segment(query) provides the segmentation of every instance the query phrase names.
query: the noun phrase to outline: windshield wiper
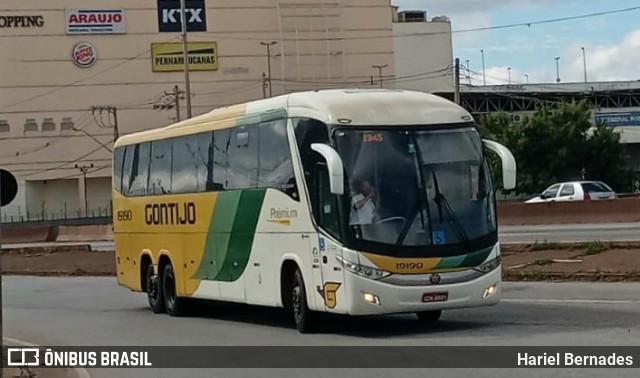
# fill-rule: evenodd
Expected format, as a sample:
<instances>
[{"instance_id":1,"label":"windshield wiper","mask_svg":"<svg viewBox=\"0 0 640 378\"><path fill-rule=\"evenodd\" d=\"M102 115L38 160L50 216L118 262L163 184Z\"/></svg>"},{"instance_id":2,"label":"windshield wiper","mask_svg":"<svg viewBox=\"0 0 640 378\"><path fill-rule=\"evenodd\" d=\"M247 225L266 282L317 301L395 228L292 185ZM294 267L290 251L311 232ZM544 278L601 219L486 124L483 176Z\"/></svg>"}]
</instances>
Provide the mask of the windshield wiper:
<instances>
[{"instance_id":1,"label":"windshield wiper","mask_svg":"<svg viewBox=\"0 0 640 378\"><path fill-rule=\"evenodd\" d=\"M469 238L464 228L460 223L458 219L445 196L444 196L440 190L438 181L437 176L434 169L431 169L435 192L434 201L438 207L438 211L441 224L443 220L443 209L448 213L449 217L449 223L453 225L455 229L466 245L469 243Z\"/></svg>"}]
</instances>

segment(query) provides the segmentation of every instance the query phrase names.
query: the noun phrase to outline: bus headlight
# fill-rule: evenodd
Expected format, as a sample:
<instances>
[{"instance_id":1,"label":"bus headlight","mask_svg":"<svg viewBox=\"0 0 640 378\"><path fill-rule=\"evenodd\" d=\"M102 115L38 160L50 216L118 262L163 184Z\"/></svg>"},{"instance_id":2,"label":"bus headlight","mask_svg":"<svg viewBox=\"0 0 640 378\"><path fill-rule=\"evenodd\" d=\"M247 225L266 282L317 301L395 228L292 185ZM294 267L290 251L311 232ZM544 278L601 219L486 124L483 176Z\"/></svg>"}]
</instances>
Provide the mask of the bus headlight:
<instances>
[{"instance_id":1,"label":"bus headlight","mask_svg":"<svg viewBox=\"0 0 640 378\"><path fill-rule=\"evenodd\" d=\"M473 269L475 270L485 274L490 272L494 270L500 266L501 262L501 258L502 257L498 256L497 257L478 266Z\"/></svg>"},{"instance_id":2,"label":"bus headlight","mask_svg":"<svg viewBox=\"0 0 640 378\"><path fill-rule=\"evenodd\" d=\"M353 263L346 260L339 256L336 256L337 259L345 269L355 274L368 278L372 279L377 280L381 279L390 275L391 273L386 271Z\"/></svg>"}]
</instances>

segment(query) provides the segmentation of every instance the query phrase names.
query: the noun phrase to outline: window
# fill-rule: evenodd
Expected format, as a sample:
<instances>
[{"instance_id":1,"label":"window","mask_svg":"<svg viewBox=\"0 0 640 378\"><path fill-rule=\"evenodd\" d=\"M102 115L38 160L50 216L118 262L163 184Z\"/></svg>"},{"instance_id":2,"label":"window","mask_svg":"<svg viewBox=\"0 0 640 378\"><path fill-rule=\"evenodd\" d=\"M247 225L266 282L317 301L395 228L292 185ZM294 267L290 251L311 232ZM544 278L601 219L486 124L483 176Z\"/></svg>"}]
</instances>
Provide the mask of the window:
<instances>
[{"instance_id":1,"label":"window","mask_svg":"<svg viewBox=\"0 0 640 378\"><path fill-rule=\"evenodd\" d=\"M543 197L548 198L555 198L560 188L560 185L558 184L556 185L554 185L549 188L543 193Z\"/></svg>"},{"instance_id":2,"label":"window","mask_svg":"<svg viewBox=\"0 0 640 378\"><path fill-rule=\"evenodd\" d=\"M259 158L258 187L263 188L272 188L280 190L286 193L296 200L298 199L297 191L286 130L286 120L278 120L259 125Z\"/></svg>"},{"instance_id":3,"label":"window","mask_svg":"<svg viewBox=\"0 0 640 378\"><path fill-rule=\"evenodd\" d=\"M565 196L571 196L575 194L575 190L573 184L565 184L562 188L561 193L560 191L560 196L564 197Z\"/></svg>"},{"instance_id":4,"label":"window","mask_svg":"<svg viewBox=\"0 0 640 378\"><path fill-rule=\"evenodd\" d=\"M312 202L316 200L316 178L314 174L315 165L324 161L321 155L311 149L311 144L316 143L321 143L330 144L328 128L323 122L311 119L301 118L293 120L296 139L307 186L309 193ZM317 208L317 204L314 204L314 208ZM316 217L319 215L316 212Z\"/></svg>"},{"instance_id":5,"label":"window","mask_svg":"<svg viewBox=\"0 0 640 378\"><path fill-rule=\"evenodd\" d=\"M121 193L124 195L130 195L130 187L132 180L132 171L134 156L136 150L136 146L132 145L128 145L122 148L125 150L123 165L122 174L122 178Z\"/></svg>"},{"instance_id":6,"label":"window","mask_svg":"<svg viewBox=\"0 0 640 378\"><path fill-rule=\"evenodd\" d=\"M139 144L135 146L134 153L130 183L128 194L134 196L146 195L149 175L150 157L151 153L150 142L144 142L146 143Z\"/></svg>"},{"instance_id":7,"label":"window","mask_svg":"<svg viewBox=\"0 0 640 378\"><path fill-rule=\"evenodd\" d=\"M175 138L173 141L173 152L171 190L172 193L185 193L196 192L198 188L197 181L197 135L191 135Z\"/></svg>"},{"instance_id":8,"label":"window","mask_svg":"<svg viewBox=\"0 0 640 378\"><path fill-rule=\"evenodd\" d=\"M10 130L10 126L7 120L0 120L0 132L9 132Z\"/></svg>"},{"instance_id":9,"label":"window","mask_svg":"<svg viewBox=\"0 0 640 378\"><path fill-rule=\"evenodd\" d=\"M254 188L257 186L258 166L258 126L244 126L233 129L231 133L230 152L230 157L228 169L228 189L234 189Z\"/></svg>"},{"instance_id":10,"label":"window","mask_svg":"<svg viewBox=\"0 0 640 378\"><path fill-rule=\"evenodd\" d=\"M591 182L587 182L589 183L582 183L582 185L584 192L590 193L594 193L601 192L610 191L599 185L598 184Z\"/></svg>"},{"instance_id":11,"label":"window","mask_svg":"<svg viewBox=\"0 0 640 378\"><path fill-rule=\"evenodd\" d=\"M230 145L230 138L231 132L229 129L214 131L213 156L213 184L212 186L214 190L224 190L228 188L228 157Z\"/></svg>"},{"instance_id":12,"label":"window","mask_svg":"<svg viewBox=\"0 0 640 378\"><path fill-rule=\"evenodd\" d=\"M126 147L120 147L115 149L114 154L114 164L113 171L114 169L113 178L113 183L114 187L118 192L122 192L122 182L123 166L125 158Z\"/></svg>"},{"instance_id":13,"label":"window","mask_svg":"<svg viewBox=\"0 0 640 378\"><path fill-rule=\"evenodd\" d=\"M206 133L197 134L197 139L198 151L196 160L197 174L197 191L200 192L211 190L212 182L213 166L210 167L210 163L212 159L213 151L213 139L214 135L211 131Z\"/></svg>"},{"instance_id":14,"label":"window","mask_svg":"<svg viewBox=\"0 0 640 378\"><path fill-rule=\"evenodd\" d=\"M151 160L150 175L148 189L148 194L153 195L171 194L171 176L172 170L171 166L172 154L172 140L159 140L151 142Z\"/></svg>"}]
</instances>

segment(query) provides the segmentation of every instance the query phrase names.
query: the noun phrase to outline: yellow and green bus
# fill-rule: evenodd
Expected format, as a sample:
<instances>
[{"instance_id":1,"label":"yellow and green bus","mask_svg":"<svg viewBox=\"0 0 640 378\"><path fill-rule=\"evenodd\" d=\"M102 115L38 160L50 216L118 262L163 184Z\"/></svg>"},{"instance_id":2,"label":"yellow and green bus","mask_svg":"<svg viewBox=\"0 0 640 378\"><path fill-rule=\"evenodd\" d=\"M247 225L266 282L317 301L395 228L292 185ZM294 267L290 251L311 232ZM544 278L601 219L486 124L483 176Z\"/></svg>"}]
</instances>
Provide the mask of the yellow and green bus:
<instances>
[{"instance_id":1,"label":"yellow and green bus","mask_svg":"<svg viewBox=\"0 0 640 378\"><path fill-rule=\"evenodd\" d=\"M503 189L515 187L516 164L511 153L499 143L482 139L471 115L453 102L425 93L397 90L328 90L295 93L219 109L166 127L124 136L117 140L114 153L113 196L116 257L118 283L134 291L145 292L153 312L183 315L188 297L288 308L299 332L313 331L319 323L318 312L357 315L403 313L416 313L420 321L437 321L444 309L495 305L500 300L501 268L494 189L485 151L495 151L502 160Z\"/></svg>"}]
</instances>

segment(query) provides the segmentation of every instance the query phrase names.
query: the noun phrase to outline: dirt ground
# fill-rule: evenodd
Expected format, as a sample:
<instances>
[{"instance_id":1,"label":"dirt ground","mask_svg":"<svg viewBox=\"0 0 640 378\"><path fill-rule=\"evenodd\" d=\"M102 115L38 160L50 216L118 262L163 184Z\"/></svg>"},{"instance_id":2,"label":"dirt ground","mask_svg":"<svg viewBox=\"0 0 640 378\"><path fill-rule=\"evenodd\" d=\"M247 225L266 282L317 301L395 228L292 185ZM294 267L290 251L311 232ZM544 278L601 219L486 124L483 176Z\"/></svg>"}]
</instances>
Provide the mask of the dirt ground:
<instances>
[{"instance_id":1,"label":"dirt ground","mask_svg":"<svg viewBox=\"0 0 640 378\"><path fill-rule=\"evenodd\" d=\"M640 243L604 243L595 242L580 244L565 244L551 243L520 245L502 245L503 269L504 279L510 281L555 281L560 280L583 281L640 281ZM55 248L27 248L11 250L3 250L3 274L12 275L77 276L116 276L114 252L92 252L88 246L70 246Z\"/></svg>"}]
</instances>

